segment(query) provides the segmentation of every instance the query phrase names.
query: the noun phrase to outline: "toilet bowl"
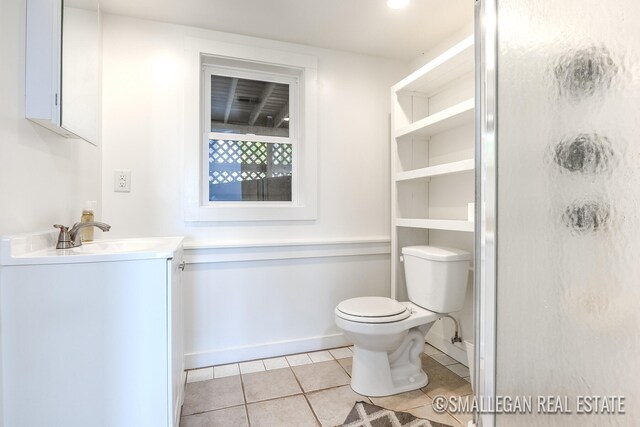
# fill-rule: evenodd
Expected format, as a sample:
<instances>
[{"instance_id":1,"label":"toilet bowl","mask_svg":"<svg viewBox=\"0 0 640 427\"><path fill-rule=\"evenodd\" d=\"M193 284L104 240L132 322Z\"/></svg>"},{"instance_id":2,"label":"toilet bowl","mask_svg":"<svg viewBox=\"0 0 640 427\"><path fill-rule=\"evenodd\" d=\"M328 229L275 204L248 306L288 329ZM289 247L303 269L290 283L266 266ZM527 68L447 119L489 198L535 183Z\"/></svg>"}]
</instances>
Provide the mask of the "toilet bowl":
<instances>
[{"instance_id":1,"label":"toilet bowl","mask_svg":"<svg viewBox=\"0 0 640 427\"><path fill-rule=\"evenodd\" d=\"M421 366L421 355L425 346L424 337L439 315L409 302L401 303L391 299L382 297L364 297L343 301L335 310L336 324L354 345L351 386L358 393L369 396L385 396L424 387L429 381ZM384 305L403 309L402 313L390 314L380 311L370 310L359 319L350 309L349 305L358 305L365 306L370 305L374 307Z\"/></svg>"},{"instance_id":2,"label":"toilet bowl","mask_svg":"<svg viewBox=\"0 0 640 427\"><path fill-rule=\"evenodd\" d=\"M425 344L425 335L434 323L444 313L458 311L462 308L467 282L470 253L456 249L428 246L412 246L403 248L403 253L408 296L410 301L402 302L383 297L360 297L342 301L335 309L335 323L354 344L351 386L354 391L366 396L385 396L421 388L427 385L428 377L422 368L421 357Z\"/></svg>"}]
</instances>

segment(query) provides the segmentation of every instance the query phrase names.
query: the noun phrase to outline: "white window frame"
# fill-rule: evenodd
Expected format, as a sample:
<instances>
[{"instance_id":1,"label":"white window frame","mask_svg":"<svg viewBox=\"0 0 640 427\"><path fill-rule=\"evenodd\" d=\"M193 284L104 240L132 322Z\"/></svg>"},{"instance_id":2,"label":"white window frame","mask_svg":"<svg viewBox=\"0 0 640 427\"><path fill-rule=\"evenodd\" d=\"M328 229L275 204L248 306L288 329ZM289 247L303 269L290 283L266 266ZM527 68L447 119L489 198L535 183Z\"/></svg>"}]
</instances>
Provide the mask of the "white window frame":
<instances>
[{"instance_id":1,"label":"white window frame","mask_svg":"<svg viewBox=\"0 0 640 427\"><path fill-rule=\"evenodd\" d=\"M317 220L317 96L316 91L317 69L317 58L312 56L251 46L204 39L186 38L184 79L185 87L184 125L185 147L185 184L184 213L186 222ZM229 69L228 61L236 61L255 66L255 71L244 71L260 80L268 79L270 73L260 68L278 68L295 70L297 84L290 85L290 102L292 113L289 138L284 142L281 137L251 136L252 141L278 142L293 143L292 188L292 202L210 202L208 190L208 150L209 128L203 127L206 122L203 87L208 79L204 79L203 62L209 68L220 70ZM224 134L226 139L246 140L245 136L234 134ZM270 77L283 79L279 73ZM215 64L217 58L222 64Z\"/></svg>"},{"instance_id":2,"label":"white window frame","mask_svg":"<svg viewBox=\"0 0 640 427\"><path fill-rule=\"evenodd\" d=\"M201 180L201 198L203 206L216 207L237 207L231 204L242 204L242 208L253 208L272 205L278 207L291 207L297 205L298 189L298 139L297 134L299 126L297 126L298 92L299 78L295 76L264 72L233 67L227 67L208 64L206 57L202 69L202 85L203 89L202 104L202 121L203 132L201 148L202 173ZM208 152L210 139L288 144L292 145L292 180L291 186L292 201L209 201L209 184L208 180L209 172ZM231 133L210 132L211 102L211 97L204 96L211 93L211 79L213 75L235 78L246 79L285 84L289 85L289 136L285 137ZM215 62L215 58L211 58L211 62Z\"/></svg>"}]
</instances>

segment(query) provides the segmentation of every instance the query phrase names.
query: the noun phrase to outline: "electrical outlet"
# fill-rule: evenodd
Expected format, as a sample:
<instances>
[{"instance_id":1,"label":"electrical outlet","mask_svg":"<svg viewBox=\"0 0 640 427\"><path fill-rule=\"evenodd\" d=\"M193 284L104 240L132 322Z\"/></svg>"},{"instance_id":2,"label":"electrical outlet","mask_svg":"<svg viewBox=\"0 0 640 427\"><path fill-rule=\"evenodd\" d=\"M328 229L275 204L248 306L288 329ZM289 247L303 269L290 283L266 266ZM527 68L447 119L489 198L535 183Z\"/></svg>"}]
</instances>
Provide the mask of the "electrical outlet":
<instances>
[{"instance_id":1,"label":"electrical outlet","mask_svg":"<svg viewBox=\"0 0 640 427\"><path fill-rule=\"evenodd\" d=\"M127 170L114 170L114 192L131 192L131 171Z\"/></svg>"}]
</instances>

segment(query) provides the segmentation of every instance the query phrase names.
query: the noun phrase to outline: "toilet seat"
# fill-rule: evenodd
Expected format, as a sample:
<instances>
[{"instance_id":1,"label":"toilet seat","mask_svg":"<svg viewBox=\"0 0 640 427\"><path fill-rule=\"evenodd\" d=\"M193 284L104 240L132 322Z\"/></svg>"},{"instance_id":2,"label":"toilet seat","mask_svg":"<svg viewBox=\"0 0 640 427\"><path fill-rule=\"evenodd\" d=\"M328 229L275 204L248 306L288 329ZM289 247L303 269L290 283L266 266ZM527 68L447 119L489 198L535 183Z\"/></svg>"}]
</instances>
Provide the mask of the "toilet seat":
<instances>
[{"instance_id":1,"label":"toilet seat","mask_svg":"<svg viewBox=\"0 0 640 427\"><path fill-rule=\"evenodd\" d=\"M385 323L396 322L407 319L411 315L411 311L404 305L390 298L380 297L360 297L346 300L341 302L336 308L336 315L343 319L356 322L365 323Z\"/></svg>"}]
</instances>

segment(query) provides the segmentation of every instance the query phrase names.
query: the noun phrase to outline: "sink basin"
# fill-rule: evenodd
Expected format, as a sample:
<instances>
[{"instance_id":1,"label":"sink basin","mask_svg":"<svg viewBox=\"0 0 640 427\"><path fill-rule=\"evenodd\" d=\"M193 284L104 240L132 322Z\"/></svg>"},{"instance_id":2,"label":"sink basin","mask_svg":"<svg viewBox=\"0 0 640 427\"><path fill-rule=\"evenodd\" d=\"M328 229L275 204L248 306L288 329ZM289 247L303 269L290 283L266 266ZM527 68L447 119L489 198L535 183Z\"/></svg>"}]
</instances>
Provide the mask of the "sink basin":
<instances>
[{"instance_id":1,"label":"sink basin","mask_svg":"<svg viewBox=\"0 0 640 427\"><path fill-rule=\"evenodd\" d=\"M160 248L165 244L165 240L161 239L123 239L121 240L107 240L84 243L80 246L71 249L71 251L81 254L97 254L137 252L144 251L152 251Z\"/></svg>"}]
</instances>

